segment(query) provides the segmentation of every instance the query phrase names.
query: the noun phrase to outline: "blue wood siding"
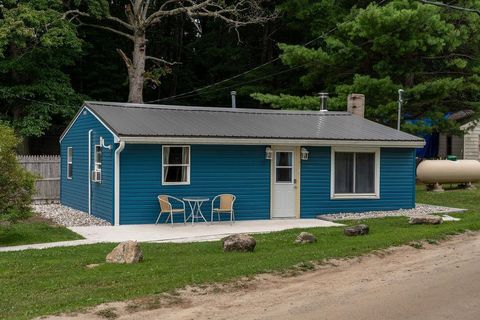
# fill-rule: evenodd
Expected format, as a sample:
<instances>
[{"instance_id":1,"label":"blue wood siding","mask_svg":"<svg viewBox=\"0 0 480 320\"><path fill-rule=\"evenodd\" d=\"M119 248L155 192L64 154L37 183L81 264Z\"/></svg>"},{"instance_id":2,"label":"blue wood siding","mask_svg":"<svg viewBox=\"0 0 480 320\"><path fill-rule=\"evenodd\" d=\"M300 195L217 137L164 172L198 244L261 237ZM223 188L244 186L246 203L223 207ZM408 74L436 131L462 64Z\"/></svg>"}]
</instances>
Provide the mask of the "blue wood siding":
<instances>
[{"instance_id":1,"label":"blue wood siding","mask_svg":"<svg viewBox=\"0 0 480 320\"><path fill-rule=\"evenodd\" d=\"M162 186L161 176L162 164L162 145L137 145L127 144L121 155L120 190L120 224L143 224L154 223L160 210L157 198L158 194L167 194L180 198L188 196L199 196L211 198L219 193L231 193L237 196L235 207L237 220L270 219L270 161L265 159L265 146L247 146L191 145L191 174L190 185L174 185ZM209 221L211 207L209 202L202 205L202 210Z\"/></svg>"},{"instance_id":2,"label":"blue wood siding","mask_svg":"<svg viewBox=\"0 0 480 320\"><path fill-rule=\"evenodd\" d=\"M380 155L380 199L338 199L334 200L330 199L330 189L331 151L330 147L307 147L310 152L308 160L301 163L301 218L312 218L319 214L343 212L358 212L374 210L393 210L403 208L411 208L415 206L415 148L381 148Z\"/></svg>"},{"instance_id":3,"label":"blue wood siding","mask_svg":"<svg viewBox=\"0 0 480 320\"><path fill-rule=\"evenodd\" d=\"M88 184L90 175L88 171L88 132L92 128L92 142L91 142L92 162L91 167L93 171L94 145L99 143L100 137L104 137L106 145L112 145L112 149L110 150L104 148L102 154L103 158L102 165L102 182L98 183L92 182L92 214L113 223L114 168L114 140L113 136L103 124L88 110L85 114L81 113L63 139L60 145L61 159L61 203L68 206L88 213ZM73 178L68 180L66 176L67 166L67 147L73 147Z\"/></svg>"}]
</instances>

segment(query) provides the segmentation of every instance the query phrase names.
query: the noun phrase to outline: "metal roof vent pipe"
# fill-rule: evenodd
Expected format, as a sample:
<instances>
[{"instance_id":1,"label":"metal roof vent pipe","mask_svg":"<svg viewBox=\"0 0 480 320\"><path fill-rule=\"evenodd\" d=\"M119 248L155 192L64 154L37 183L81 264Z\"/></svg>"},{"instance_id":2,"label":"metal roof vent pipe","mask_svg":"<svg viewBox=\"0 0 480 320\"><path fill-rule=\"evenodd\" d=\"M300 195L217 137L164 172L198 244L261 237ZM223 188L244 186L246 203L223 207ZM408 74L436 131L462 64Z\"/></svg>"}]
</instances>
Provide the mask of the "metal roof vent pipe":
<instances>
[{"instance_id":1,"label":"metal roof vent pipe","mask_svg":"<svg viewBox=\"0 0 480 320\"><path fill-rule=\"evenodd\" d=\"M318 95L320 99L321 104L320 108L320 112L324 112L328 111L328 106L327 108L328 100L328 93L322 92L323 93L318 93Z\"/></svg>"},{"instance_id":2,"label":"metal roof vent pipe","mask_svg":"<svg viewBox=\"0 0 480 320\"><path fill-rule=\"evenodd\" d=\"M232 91L230 92L231 96L231 105L232 109L236 109L236 96L237 92L236 91Z\"/></svg>"},{"instance_id":3,"label":"metal roof vent pipe","mask_svg":"<svg viewBox=\"0 0 480 320\"><path fill-rule=\"evenodd\" d=\"M347 111L352 114L363 118L364 117L365 109L365 95L361 94L352 93L348 95L347 102Z\"/></svg>"}]
</instances>

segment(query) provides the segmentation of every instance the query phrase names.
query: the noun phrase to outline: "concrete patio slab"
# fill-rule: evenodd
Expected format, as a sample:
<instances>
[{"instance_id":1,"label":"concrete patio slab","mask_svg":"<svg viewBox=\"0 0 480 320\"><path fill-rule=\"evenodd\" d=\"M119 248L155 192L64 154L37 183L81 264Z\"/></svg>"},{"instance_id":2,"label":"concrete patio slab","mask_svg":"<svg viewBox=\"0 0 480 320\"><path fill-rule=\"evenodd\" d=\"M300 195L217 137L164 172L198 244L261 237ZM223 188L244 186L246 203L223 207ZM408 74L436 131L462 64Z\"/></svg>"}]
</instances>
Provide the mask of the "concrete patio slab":
<instances>
[{"instance_id":1,"label":"concrete patio slab","mask_svg":"<svg viewBox=\"0 0 480 320\"><path fill-rule=\"evenodd\" d=\"M83 236L84 240L67 241L47 243L5 247L0 247L0 252L13 251L18 251L30 249L41 249L99 243L115 243L130 240L145 242L160 243L165 242L180 243L189 242L212 241L218 240L228 235L238 233L265 233L297 228L326 227L333 227L342 226L342 224L316 219L280 219L278 220L268 220L238 221L231 225L227 222L209 224L205 223L192 224L176 224L172 227L170 224L148 225L97 226L68 227L69 229Z\"/></svg>"},{"instance_id":2,"label":"concrete patio slab","mask_svg":"<svg viewBox=\"0 0 480 320\"><path fill-rule=\"evenodd\" d=\"M127 240L135 240L141 242L192 242L214 240L218 240L228 235L238 233L264 233L296 228L325 227L341 226L341 224L315 219L284 219L280 220L267 220L239 221L232 224L227 222L208 224L209 223L187 224L174 224L173 228L170 224L146 225L128 225L104 227L100 226L78 227L70 227L71 230L81 235L87 239L99 242L119 242Z\"/></svg>"}]
</instances>

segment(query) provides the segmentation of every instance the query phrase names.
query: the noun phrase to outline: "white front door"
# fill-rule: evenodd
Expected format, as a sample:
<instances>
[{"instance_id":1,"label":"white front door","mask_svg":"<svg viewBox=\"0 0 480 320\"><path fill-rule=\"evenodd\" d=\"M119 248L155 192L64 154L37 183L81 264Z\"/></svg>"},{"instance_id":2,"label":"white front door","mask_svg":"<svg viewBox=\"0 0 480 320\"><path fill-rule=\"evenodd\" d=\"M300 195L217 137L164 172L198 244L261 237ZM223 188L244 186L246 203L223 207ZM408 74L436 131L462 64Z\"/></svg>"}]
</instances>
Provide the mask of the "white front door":
<instances>
[{"instance_id":1,"label":"white front door","mask_svg":"<svg viewBox=\"0 0 480 320\"><path fill-rule=\"evenodd\" d=\"M296 209L296 187L297 180L295 176L296 159L295 148L280 148L275 150L273 158L272 173L273 184L272 185L272 210L271 214L272 218L294 218Z\"/></svg>"}]
</instances>

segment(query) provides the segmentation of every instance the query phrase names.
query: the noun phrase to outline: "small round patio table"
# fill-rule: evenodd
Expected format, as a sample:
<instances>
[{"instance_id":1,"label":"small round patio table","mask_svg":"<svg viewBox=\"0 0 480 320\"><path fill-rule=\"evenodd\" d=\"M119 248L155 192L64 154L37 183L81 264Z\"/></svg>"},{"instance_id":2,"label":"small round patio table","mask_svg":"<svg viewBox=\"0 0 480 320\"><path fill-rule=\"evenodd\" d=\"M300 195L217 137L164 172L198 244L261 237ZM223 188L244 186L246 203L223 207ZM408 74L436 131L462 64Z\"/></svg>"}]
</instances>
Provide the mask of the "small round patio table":
<instances>
[{"instance_id":1,"label":"small round patio table","mask_svg":"<svg viewBox=\"0 0 480 320\"><path fill-rule=\"evenodd\" d=\"M198 219L202 218L205 222L207 222L201 210L201 207L204 202L209 201L209 198L201 197L187 197L182 199L187 202L188 202L191 212L190 216L186 219L188 220L192 217L192 226L194 223L196 218L198 223Z\"/></svg>"}]
</instances>

